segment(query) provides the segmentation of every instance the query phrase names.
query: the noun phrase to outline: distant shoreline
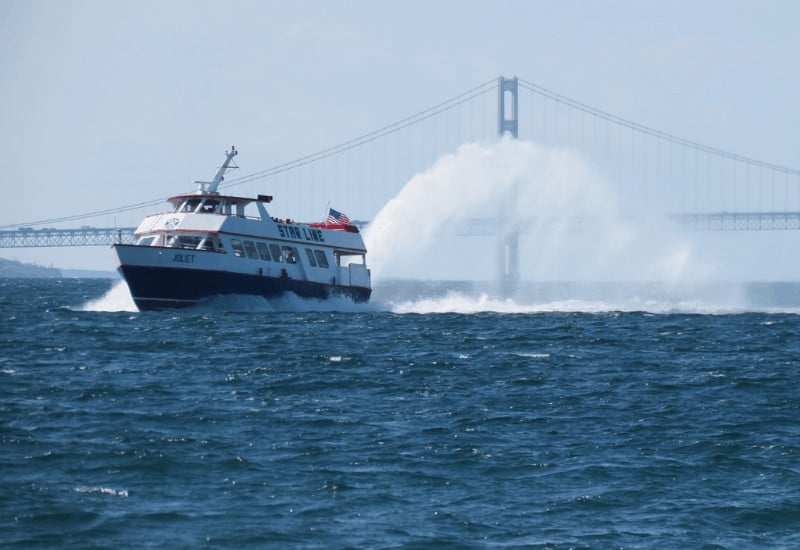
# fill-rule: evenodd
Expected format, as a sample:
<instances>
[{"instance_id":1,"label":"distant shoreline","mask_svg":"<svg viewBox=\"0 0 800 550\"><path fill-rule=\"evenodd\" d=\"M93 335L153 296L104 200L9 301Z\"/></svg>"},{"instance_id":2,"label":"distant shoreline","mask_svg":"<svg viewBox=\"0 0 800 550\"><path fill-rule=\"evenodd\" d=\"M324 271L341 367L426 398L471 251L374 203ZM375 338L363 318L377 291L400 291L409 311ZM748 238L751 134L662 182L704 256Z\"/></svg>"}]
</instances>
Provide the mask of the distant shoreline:
<instances>
[{"instance_id":1,"label":"distant shoreline","mask_svg":"<svg viewBox=\"0 0 800 550\"><path fill-rule=\"evenodd\" d=\"M119 277L115 271L64 269L52 267L41 266L37 264L27 263L0 258L0 278L102 278L115 279Z\"/></svg>"}]
</instances>

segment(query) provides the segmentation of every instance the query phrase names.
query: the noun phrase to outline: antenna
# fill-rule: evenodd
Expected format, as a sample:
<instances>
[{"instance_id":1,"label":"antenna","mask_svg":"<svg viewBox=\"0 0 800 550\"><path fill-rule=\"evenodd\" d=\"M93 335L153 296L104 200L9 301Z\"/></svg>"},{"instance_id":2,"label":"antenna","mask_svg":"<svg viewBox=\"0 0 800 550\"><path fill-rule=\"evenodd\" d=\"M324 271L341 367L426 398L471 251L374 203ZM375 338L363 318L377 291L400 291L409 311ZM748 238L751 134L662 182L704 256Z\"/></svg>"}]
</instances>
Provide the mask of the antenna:
<instances>
[{"instance_id":1,"label":"antenna","mask_svg":"<svg viewBox=\"0 0 800 550\"><path fill-rule=\"evenodd\" d=\"M226 158L223 164L219 168L212 181L211 182L207 182L195 180L194 183L199 183L198 193L208 193L213 194L217 193L217 188L220 182L225 178L223 177L227 170L238 168L238 166L230 166L230 164L233 159L239 153L233 145L229 151L226 151Z\"/></svg>"}]
</instances>

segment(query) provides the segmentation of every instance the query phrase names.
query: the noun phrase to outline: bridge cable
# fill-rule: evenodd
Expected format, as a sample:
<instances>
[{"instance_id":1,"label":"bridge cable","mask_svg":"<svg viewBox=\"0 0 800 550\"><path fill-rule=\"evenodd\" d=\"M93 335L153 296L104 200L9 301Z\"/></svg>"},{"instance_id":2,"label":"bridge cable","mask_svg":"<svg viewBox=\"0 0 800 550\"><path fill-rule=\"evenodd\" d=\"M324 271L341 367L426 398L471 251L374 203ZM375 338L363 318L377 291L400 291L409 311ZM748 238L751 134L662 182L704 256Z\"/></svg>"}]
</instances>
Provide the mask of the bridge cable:
<instances>
[{"instance_id":1,"label":"bridge cable","mask_svg":"<svg viewBox=\"0 0 800 550\"><path fill-rule=\"evenodd\" d=\"M706 145L676 136L623 118L583 103L523 79L519 79L520 86L539 95L576 109L591 115L630 129L676 144L696 150L750 165L794 175L800 175L800 170L762 161Z\"/></svg>"},{"instance_id":2,"label":"bridge cable","mask_svg":"<svg viewBox=\"0 0 800 550\"><path fill-rule=\"evenodd\" d=\"M279 165L257 172L231 180L218 187L222 188L232 187L265 178L324 159L376 140L428 119L496 89L496 79L493 78L460 94L422 111L379 129L339 144ZM161 204L164 198L124 206L87 213L0 226L0 229L12 229L22 227L57 223L91 218L104 215L124 212Z\"/></svg>"},{"instance_id":3,"label":"bridge cable","mask_svg":"<svg viewBox=\"0 0 800 550\"><path fill-rule=\"evenodd\" d=\"M228 181L219 187L231 187L261 179L315 162L369 143L435 116L458 106L477 97L496 90L496 80L493 79L457 96L395 123L343 143L291 161L257 172Z\"/></svg>"}]
</instances>

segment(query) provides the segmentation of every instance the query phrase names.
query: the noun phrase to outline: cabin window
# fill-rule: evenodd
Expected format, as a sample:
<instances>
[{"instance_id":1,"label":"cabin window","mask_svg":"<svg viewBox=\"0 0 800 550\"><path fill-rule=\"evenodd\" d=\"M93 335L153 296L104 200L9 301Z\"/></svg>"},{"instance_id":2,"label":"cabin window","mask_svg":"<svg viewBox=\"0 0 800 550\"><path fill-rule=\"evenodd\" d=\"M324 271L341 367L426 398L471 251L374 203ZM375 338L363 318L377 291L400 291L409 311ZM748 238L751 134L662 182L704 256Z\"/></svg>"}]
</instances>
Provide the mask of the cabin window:
<instances>
[{"instance_id":1,"label":"cabin window","mask_svg":"<svg viewBox=\"0 0 800 550\"><path fill-rule=\"evenodd\" d=\"M257 242L256 244L260 258L265 261L270 261L270 256L267 245L262 242Z\"/></svg>"},{"instance_id":2,"label":"cabin window","mask_svg":"<svg viewBox=\"0 0 800 550\"><path fill-rule=\"evenodd\" d=\"M316 267L317 264L315 258L313 251L311 249L305 248L305 251L307 255L309 262L312 267Z\"/></svg>"},{"instance_id":3,"label":"cabin window","mask_svg":"<svg viewBox=\"0 0 800 550\"><path fill-rule=\"evenodd\" d=\"M316 257L318 263L320 267L324 268L328 268L329 266L328 260L326 255L323 250L314 250Z\"/></svg>"},{"instance_id":4,"label":"cabin window","mask_svg":"<svg viewBox=\"0 0 800 550\"><path fill-rule=\"evenodd\" d=\"M275 244L270 244L269 246L272 257L274 261L279 262L283 262L283 258L280 247Z\"/></svg>"},{"instance_id":5,"label":"cabin window","mask_svg":"<svg viewBox=\"0 0 800 550\"><path fill-rule=\"evenodd\" d=\"M210 199L205 201L202 211L208 213L212 213L216 211L217 206L219 203L219 201L212 199Z\"/></svg>"},{"instance_id":6,"label":"cabin window","mask_svg":"<svg viewBox=\"0 0 800 550\"><path fill-rule=\"evenodd\" d=\"M202 239L198 236L180 236L178 238L177 245L179 248L190 249L196 249Z\"/></svg>"},{"instance_id":7,"label":"cabin window","mask_svg":"<svg viewBox=\"0 0 800 550\"><path fill-rule=\"evenodd\" d=\"M258 259L258 254L255 245L252 241L246 240L245 239L244 244L248 258L254 259Z\"/></svg>"},{"instance_id":8,"label":"cabin window","mask_svg":"<svg viewBox=\"0 0 800 550\"><path fill-rule=\"evenodd\" d=\"M214 251L215 249L213 238L210 234L209 236L207 236L202 244L202 249L208 251Z\"/></svg>"},{"instance_id":9,"label":"cabin window","mask_svg":"<svg viewBox=\"0 0 800 550\"><path fill-rule=\"evenodd\" d=\"M142 246L151 246L154 240L155 240L155 236L146 236L148 237L143 237L138 240L137 245Z\"/></svg>"},{"instance_id":10,"label":"cabin window","mask_svg":"<svg viewBox=\"0 0 800 550\"><path fill-rule=\"evenodd\" d=\"M244 257L245 255L241 240L236 239L232 239L231 244L234 255L238 257Z\"/></svg>"},{"instance_id":11,"label":"cabin window","mask_svg":"<svg viewBox=\"0 0 800 550\"><path fill-rule=\"evenodd\" d=\"M192 198L194 199L189 199L185 202L184 206L183 211L188 212L194 212L194 211L200 203L200 199Z\"/></svg>"},{"instance_id":12,"label":"cabin window","mask_svg":"<svg viewBox=\"0 0 800 550\"><path fill-rule=\"evenodd\" d=\"M286 263L293 264L297 264L297 259L298 253L296 248L289 246L282 246L283 252Z\"/></svg>"}]
</instances>

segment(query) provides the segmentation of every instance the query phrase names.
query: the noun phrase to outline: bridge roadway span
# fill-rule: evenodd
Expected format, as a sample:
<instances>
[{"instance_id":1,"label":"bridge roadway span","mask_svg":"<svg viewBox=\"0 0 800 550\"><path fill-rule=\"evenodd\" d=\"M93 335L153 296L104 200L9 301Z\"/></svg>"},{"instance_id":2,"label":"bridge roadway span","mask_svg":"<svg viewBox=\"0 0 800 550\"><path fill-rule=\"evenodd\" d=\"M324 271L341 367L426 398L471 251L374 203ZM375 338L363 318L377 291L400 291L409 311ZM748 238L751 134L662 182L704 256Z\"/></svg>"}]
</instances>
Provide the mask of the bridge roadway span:
<instances>
[{"instance_id":1,"label":"bridge roadway span","mask_svg":"<svg viewBox=\"0 0 800 550\"><path fill-rule=\"evenodd\" d=\"M70 247L77 246L108 246L114 243L130 244L134 242L134 227L105 228L84 227L79 229L36 229L28 228L0 231L0 248ZM670 215L669 219L677 225L686 229L702 231L771 231L800 230L800 212L720 212L716 213L691 213ZM556 216L543 219L532 218L520 221L509 228L496 219L484 218L467 220L457 232L465 236L492 235L501 230L506 232L510 229L519 233L525 233L525 226L542 228L542 224L562 224L579 233L582 227L588 228L595 227L600 218L588 217L577 217L566 219ZM368 222L354 222L362 229L367 226ZM635 221L634 217L623 221Z\"/></svg>"},{"instance_id":2,"label":"bridge roadway span","mask_svg":"<svg viewBox=\"0 0 800 550\"><path fill-rule=\"evenodd\" d=\"M81 246L109 246L113 243L122 243L129 244L134 242L134 235L135 227L106 228L88 227L77 229L58 229L48 228L42 229L22 228L15 230L0 231L0 248L66 247Z\"/></svg>"},{"instance_id":3,"label":"bridge roadway span","mask_svg":"<svg viewBox=\"0 0 800 550\"><path fill-rule=\"evenodd\" d=\"M689 213L669 215L664 218L677 227L685 230L704 231L777 231L800 230L800 212L716 212L712 213ZM606 217L599 215L560 216L528 217L509 224L495 218L477 218L464 221L457 230L460 235L471 236L484 236L502 233L515 232L521 234L528 232L529 228L534 228L538 231L556 228L574 233L580 233L586 231L596 231L603 223L616 222L637 223L637 217L633 216ZM651 221L640 219L638 221Z\"/></svg>"}]
</instances>

